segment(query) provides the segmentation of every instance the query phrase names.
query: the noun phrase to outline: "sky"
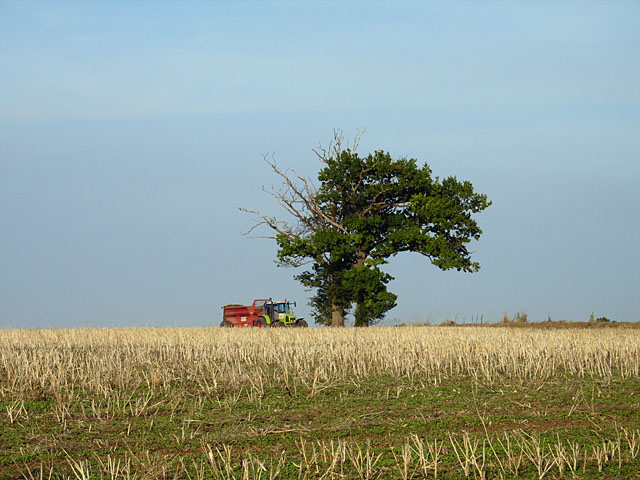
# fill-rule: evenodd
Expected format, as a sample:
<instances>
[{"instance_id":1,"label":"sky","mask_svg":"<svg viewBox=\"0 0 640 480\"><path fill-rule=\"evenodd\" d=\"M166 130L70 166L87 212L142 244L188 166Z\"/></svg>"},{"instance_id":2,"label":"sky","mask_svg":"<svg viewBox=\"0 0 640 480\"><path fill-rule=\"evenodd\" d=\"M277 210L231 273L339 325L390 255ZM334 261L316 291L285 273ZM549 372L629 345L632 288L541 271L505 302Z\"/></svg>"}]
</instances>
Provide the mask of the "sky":
<instances>
[{"instance_id":1,"label":"sky","mask_svg":"<svg viewBox=\"0 0 640 480\"><path fill-rule=\"evenodd\" d=\"M640 320L640 2L407 2L307 2L0 1L0 328L220 325L222 305L269 297L297 301L297 315L309 318L309 293L294 280L295 270L275 266L276 243L243 235L254 223L238 206L283 215L263 189L279 184L262 157L271 154L279 165L312 178L321 167L311 148L329 143L336 128L350 138L365 129L359 153L381 150L429 164L436 176L468 180L494 203L476 218L485 233L469 247L482 269L473 274L439 270L418 254L400 253L385 268L395 277L388 289L398 295L397 305L382 323L497 321L523 311L531 321L554 320L586 321L590 314L619 321Z\"/></svg>"}]
</instances>

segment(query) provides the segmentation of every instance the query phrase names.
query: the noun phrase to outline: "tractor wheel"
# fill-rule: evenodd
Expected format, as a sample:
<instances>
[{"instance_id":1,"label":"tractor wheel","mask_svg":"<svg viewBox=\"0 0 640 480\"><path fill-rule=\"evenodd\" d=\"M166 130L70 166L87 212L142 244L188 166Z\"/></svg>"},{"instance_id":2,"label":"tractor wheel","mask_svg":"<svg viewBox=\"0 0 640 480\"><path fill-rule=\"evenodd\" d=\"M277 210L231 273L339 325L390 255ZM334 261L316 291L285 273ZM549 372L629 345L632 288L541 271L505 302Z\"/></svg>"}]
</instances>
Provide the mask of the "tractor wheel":
<instances>
[{"instance_id":1,"label":"tractor wheel","mask_svg":"<svg viewBox=\"0 0 640 480\"><path fill-rule=\"evenodd\" d=\"M271 324L272 329L273 328L278 328L283 327L285 326L283 322L279 321L276 321Z\"/></svg>"},{"instance_id":2,"label":"tractor wheel","mask_svg":"<svg viewBox=\"0 0 640 480\"><path fill-rule=\"evenodd\" d=\"M232 328L234 326L233 323L227 320L223 320L220 326L224 328L228 328L230 327Z\"/></svg>"},{"instance_id":3,"label":"tractor wheel","mask_svg":"<svg viewBox=\"0 0 640 480\"><path fill-rule=\"evenodd\" d=\"M308 323L303 319L301 319L297 321L294 326L297 327L308 327Z\"/></svg>"},{"instance_id":4,"label":"tractor wheel","mask_svg":"<svg viewBox=\"0 0 640 480\"><path fill-rule=\"evenodd\" d=\"M254 326L257 327L261 327L259 328L265 327L269 326L268 325L266 321L265 317L261 316L255 321Z\"/></svg>"}]
</instances>

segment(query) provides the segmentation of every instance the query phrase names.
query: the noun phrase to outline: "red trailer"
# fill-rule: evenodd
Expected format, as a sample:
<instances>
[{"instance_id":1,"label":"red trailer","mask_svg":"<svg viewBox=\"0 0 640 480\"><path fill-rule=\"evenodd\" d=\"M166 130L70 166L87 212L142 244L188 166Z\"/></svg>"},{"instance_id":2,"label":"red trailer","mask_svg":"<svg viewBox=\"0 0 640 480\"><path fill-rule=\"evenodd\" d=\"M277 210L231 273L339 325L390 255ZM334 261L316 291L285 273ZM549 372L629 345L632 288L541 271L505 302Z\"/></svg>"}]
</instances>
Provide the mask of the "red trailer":
<instances>
[{"instance_id":1,"label":"red trailer","mask_svg":"<svg viewBox=\"0 0 640 480\"><path fill-rule=\"evenodd\" d=\"M261 315L264 309L264 304L270 299L255 299L253 304L248 306L237 304L231 304L223 306L223 320L221 326L226 327L251 327L255 326L256 321Z\"/></svg>"},{"instance_id":2,"label":"red trailer","mask_svg":"<svg viewBox=\"0 0 640 480\"><path fill-rule=\"evenodd\" d=\"M282 327L287 326L306 327L307 323L303 318L298 319L293 313L291 309L291 303L286 300L279 302L274 302L270 299L258 299L254 300L253 304L248 306L237 304L228 304L223 307L223 319L220 327Z\"/></svg>"}]
</instances>

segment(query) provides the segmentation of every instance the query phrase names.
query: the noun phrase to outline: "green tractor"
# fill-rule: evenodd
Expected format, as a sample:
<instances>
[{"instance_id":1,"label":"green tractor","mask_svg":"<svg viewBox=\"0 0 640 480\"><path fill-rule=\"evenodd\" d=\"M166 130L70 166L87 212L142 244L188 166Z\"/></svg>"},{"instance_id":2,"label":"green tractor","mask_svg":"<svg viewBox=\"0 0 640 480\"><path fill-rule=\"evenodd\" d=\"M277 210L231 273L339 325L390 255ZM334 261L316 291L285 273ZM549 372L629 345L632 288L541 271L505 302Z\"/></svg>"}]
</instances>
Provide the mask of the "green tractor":
<instances>
[{"instance_id":1,"label":"green tractor","mask_svg":"<svg viewBox=\"0 0 640 480\"><path fill-rule=\"evenodd\" d=\"M308 327L307 323L303 318L297 319L291 308L291 303L285 300L286 301L273 302L270 298L269 300L265 300L260 309L260 305L256 305L256 310L259 311L259 316L255 322L255 326L260 327ZM293 304L295 307L295 302Z\"/></svg>"}]
</instances>

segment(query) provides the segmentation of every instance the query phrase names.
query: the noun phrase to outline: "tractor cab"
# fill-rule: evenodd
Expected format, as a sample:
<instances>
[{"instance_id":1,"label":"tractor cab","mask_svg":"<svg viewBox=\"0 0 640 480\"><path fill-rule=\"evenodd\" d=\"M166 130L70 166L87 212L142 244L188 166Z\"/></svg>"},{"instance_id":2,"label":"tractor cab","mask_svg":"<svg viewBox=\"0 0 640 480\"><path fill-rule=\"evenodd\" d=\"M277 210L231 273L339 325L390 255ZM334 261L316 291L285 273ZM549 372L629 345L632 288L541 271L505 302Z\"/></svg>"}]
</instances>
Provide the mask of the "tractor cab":
<instances>
[{"instance_id":1,"label":"tractor cab","mask_svg":"<svg viewBox=\"0 0 640 480\"><path fill-rule=\"evenodd\" d=\"M274 313L283 313L281 314L291 313L290 303L285 301L286 302L275 302L272 304L273 306Z\"/></svg>"}]
</instances>

